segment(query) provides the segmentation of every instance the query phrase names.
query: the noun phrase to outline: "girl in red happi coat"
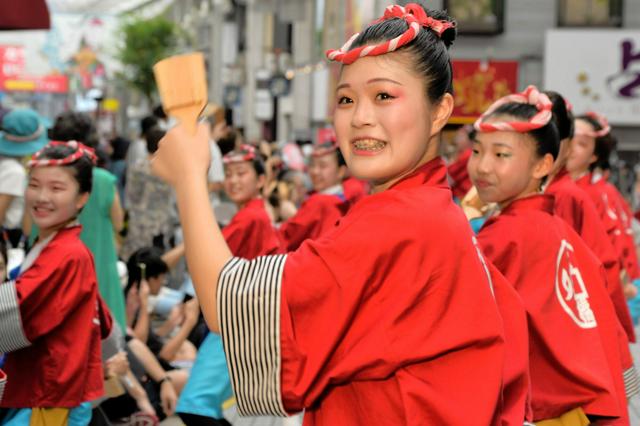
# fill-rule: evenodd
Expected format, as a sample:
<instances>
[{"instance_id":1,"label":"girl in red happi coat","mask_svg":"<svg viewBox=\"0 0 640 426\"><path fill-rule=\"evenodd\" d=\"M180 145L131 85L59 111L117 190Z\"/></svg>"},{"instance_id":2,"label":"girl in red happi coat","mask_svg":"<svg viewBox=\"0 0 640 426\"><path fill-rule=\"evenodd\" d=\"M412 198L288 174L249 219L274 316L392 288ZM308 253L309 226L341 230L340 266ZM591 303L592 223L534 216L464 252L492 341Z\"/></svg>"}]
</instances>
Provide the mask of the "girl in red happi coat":
<instances>
[{"instance_id":1,"label":"girl in red happi coat","mask_svg":"<svg viewBox=\"0 0 640 426\"><path fill-rule=\"evenodd\" d=\"M265 181L265 172L264 165L254 147L243 143L238 149L227 154L223 158L225 169L224 189L227 195L238 206L238 211L234 216L229 224L223 228L222 233L229 248L234 254L241 253L244 258L252 259L260 255L275 254L282 252L278 235L265 208L265 201L261 198L260 193Z\"/></svg>"},{"instance_id":2,"label":"girl in red happi coat","mask_svg":"<svg viewBox=\"0 0 640 426\"><path fill-rule=\"evenodd\" d=\"M570 150L570 142L574 132L574 118L564 98L556 92L546 92L553 104L553 117L558 128L561 141L559 152L553 169L547 180L545 192L554 196L554 213L562 218L571 225L602 263L605 268L607 276L607 287L619 319L630 341L635 343L635 335L624 292L623 285L620 275L620 262L616 252L607 235L606 231L591 197L572 180L566 168L567 161Z\"/></svg>"},{"instance_id":3,"label":"girl in red happi coat","mask_svg":"<svg viewBox=\"0 0 640 426\"><path fill-rule=\"evenodd\" d=\"M448 16L413 3L404 7L390 6L383 17L328 57L343 64L335 96L336 108L334 122L340 149L353 176L370 181L374 192L357 203L334 229L318 239L304 241L296 251L285 255L260 257L251 261L233 257L208 206L205 178L208 164L207 129L201 126L196 136L191 136L180 126L168 132L153 162L154 171L175 186L185 235L188 264L210 329L221 333L239 411L243 414L285 414L305 409L305 425L496 425L501 414L504 355L503 325L492 293L490 277L462 211L453 203L443 161L438 156L439 135L453 108L451 64L447 50L456 33Z\"/></svg>"},{"instance_id":4,"label":"girl in red happi coat","mask_svg":"<svg viewBox=\"0 0 640 426\"><path fill-rule=\"evenodd\" d=\"M103 396L103 375L101 361L101 338L107 336L111 326L111 319L99 297L93 258L79 237L81 230L76 218L88 200L92 184L93 152L79 143L73 142L52 142L34 156L30 162L29 180L25 195L26 209L40 229L38 240L21 265L17 279L0 284L0 352L7 353L4 369L7 374L7 383L0 401L0 425L42 424L88 424L91 417L90 402Z\"/></svg>"},{"instance_id":5,"label":"girl in red happi coat","mask_svg":"<svg viewBox=\"0 0 640 426\"><path fill-rule=\"evenodd\" d=\"M483 202L499 203L500 214L489 219L477 236L483 252L514 286L519 293L527 311L529 330L529 348L531 420L536 422L563 417L575 417L576 424L587 425L589 420L628 424L619 347L622 331L606 289L601 264L581 239L566 222L553 214L553 196L540 193L541 185L552 169L559 142L558 130L552 119L552 104L548 97L531 85L525 92L508 96L498 101L476 122L472 156L469 162L469 173Z\"/></svg>"},{"instance_id":6,"label":"girl in red happi coat","mask_svg":"<svg viewBox=\"0 0 640 426\"><path fill-rule=\"evenodd\" d=\"M626 214L621 202L617 190L602 178L602 169L609 169L609 158L614 142L611 135L611 130L605 118L594 113L576 117L575 124L575 134L571 144L571 149L567 163L567 169L576 183L588 193L593 201L604 224L610 239L617 253L622 269L626 272L628 280L634 280L640 278L637 255L630 229L630 222L625 221ZM633 288L632 284L627 284L624 290ZM596 174L596 168L601 169Z\"/></svg>"},{"instance_id":7,"label":"girl in red happi coat","mask_svg":"<svg viewBox=\"0 0 640 426\"><path fill-rule=\"evenodd\" d=\"M286 251L295 251L304 240L318 238L335 227L340 218L348 211L349 204L345 196L342 181L346 172L346 165L343 157L334 141L327 141L314 146L311 156L311 162L309 168L309 173L313 186L314 191L302 204L294 216L282 223L279 229L279 233Z\"/></svg>"}]
</instances>

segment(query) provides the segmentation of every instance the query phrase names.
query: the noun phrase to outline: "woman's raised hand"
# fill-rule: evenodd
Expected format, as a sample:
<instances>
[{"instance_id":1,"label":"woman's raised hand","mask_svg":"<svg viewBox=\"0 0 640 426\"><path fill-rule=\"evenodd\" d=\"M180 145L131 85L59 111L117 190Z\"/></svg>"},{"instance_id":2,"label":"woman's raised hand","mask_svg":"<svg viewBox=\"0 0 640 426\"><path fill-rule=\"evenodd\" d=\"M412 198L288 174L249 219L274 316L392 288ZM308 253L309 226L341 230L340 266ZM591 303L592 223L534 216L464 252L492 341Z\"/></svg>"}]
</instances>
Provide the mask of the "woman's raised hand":
<instances>
[{"instance_id":1,"label":"woman's raised hand","mask_svg":"<svg viewBox=\"0 0 640 426\"><path fill-rule=\"evenodd\" d=\"M158 148L151 161L152 172L170 185L175 188L183 183L187 184L192 179L206 179L210 161L209 134L209 125L200 122L195 135L190 135L183 126L178 125L169 130L159 144Z\"/></svg>"}]
</instances>

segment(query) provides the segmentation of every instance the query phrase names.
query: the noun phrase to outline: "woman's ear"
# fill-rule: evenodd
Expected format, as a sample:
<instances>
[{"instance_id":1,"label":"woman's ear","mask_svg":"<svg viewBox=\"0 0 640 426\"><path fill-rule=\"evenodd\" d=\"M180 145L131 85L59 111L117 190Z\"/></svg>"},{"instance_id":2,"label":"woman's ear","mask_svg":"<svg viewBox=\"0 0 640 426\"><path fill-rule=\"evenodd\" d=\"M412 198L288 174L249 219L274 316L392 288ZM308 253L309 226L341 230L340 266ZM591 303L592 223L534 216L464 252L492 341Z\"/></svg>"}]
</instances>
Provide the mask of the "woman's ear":
<instances>
[{"instance_id":1,"label":"woman's ear","mask_svg":"<svg viewBox=\"0 0 640 426\"><path fill-rule=\"evenodd\" d=\"M431 129L431 133L430 137L432 137L440 132L444 127L447 123L452 113L454 106L454 100L451 94L445 93L438 103L433 105L433 109L431 113L432 124Z\"/></svg>"},{"instance_id":2,"label":"woman's ear","mask_svg":"<svg viewBox=\"0 0 640 426\"><path fill-rule=\"evenodd\" d=\"M260 174L258 175L257 176L257 185L259 189L260 189L264 188L266 181L266 175L264 174Z\"/></svg>"},{"instance_id":3,"label":"woman's ear","mask_svg":"<svg viewBox=\"0 0 640 426\"><path fill-rule=\"evenodd\" d=\"M84 192L86 193L79 194L77 198L76 199L76 208L78 211L82 209L86 204L87 203L90 196L90 192Z\"/></svg>"},{"instance_id":4,"label":"woman's ear","mask_svg":"<svg viewBox=\"0 0 640 426\"><path fill-rule=\"evenodd\" d=\"M533 177L537 179L542 179L550 174L553 168L554 163L554 159L551 154L547 153L540 159L538 161L534 167L533 172Z\"/></svg>"}]
</instances>

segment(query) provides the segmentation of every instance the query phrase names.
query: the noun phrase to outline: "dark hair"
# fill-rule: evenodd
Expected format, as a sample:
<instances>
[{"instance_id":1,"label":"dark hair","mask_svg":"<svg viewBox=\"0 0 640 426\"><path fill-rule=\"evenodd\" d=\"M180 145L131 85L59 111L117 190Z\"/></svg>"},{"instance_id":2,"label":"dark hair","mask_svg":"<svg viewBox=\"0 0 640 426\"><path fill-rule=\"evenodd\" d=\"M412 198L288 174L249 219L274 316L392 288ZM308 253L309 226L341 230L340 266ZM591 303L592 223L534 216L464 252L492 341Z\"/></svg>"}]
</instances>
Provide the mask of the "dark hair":
<instances>
[{"instance_id":1,"label":"dark hair","mask_svg":"<svg viewBox=\"0 0 640 426\"><path fill-rule=\"evenodd\" d=\"M53 127L49 131L48 135L51 140L60 141L70 141L74 140L90 146L90 138L92 133L94 133L94 128L92 120L90 116L84 113L69 111L61 114L57 117Z\"/></svg>"},{"instance_id":2,"label":"dark hair","mask_svg":"<svg viewBox=\"0 0 640 426\"><path fill-rule=\"evenodd\" d=\"M252 165L254 169L256 172L257 176L261 176L266 174L266 169L264 161L261 155L257 154L256 158L252 160Z\"/></svg>"},{"instance_id":3,"label":"dark hair","mask_svg":"<svg viewBox=\"0 0 640 426\"><path fill-rule=\"evenodd\" d=\"M453 74L448 49L456 38L456 29L454 27L444 31L441 37L431 30L423 27L414 40L397 50L397 52L408 52L413 59L416 71L425 78L428 98L432 102L438 102L445 93L453 94ZM409 28L405 20L398 18L394 18L375 23L366 28L353 42L350 49L365 45L374 44L392 39L401 35ZM443 11L428 9L421 1L415 0L432 19L456 22Z\"/></svg>"},{"instance_id":4,"label":"dark hair","mask_svg":"<svg viewBox=\"0 0 640 426\"><path fill-rule=\"evenodd\" d=\"M93 162L87 155L83 155L77 160L69 164L62 166L71 170L73 175L79 186L79 191L81 194L86 193L90 193L92 189L93 175ZM71 146L65 145L48 145L43 149L37 159L63 159L68 157L76 151Z\"/></svg>"},{"instance_id":5,"label":"dark hair","mask_svg":"<svg viewBox=\"0 0 640 426\"><path fill-rule=\"evenodd\" d=\"M111 160L115 161L120 160L124 160L130 144L129 140L121 136L117 136L112 139L110 143L112 148Z\"/></svg>"},{"instance_id":6,"label":"dark hair","mask_svg":"<svg viewBox=\"0 0 640 426\"><path fill-rule=\"evenodd\" d=\"M167 118L166 112L165 111L162 105L157 105L153 110L153 115L158 118L163 120Z\"/></svg>"},{"instance_id":7,"label":"dark hair","mask_svg":"<svg viewBox=\"0 0 640 426\"><path fill-rule=\"evenodd\" d=\"M220 138L216 143L217 143L222 155L223 156L232 151L236 148L236 141L238 137L243 137L242 130L235 128L231 128L224 137Z\"/></svg>"},{"instance_id":8,"label":"dark hair","mask_svg":"<svg viewBox=\"0 0 640 426\"><path fill-rule=\"evenodd\" d=\"M559 137L561 141L563 140L572 138L574 134L574 117L572 112L567 107L566 100L558 93L554 91L546 91L544 92L549 98L553 105L552 110L554 119L559 133Z\"/></svg>"},{"instance_id":9,"label":"dark hair","mask_svg":"<svg viewBox=\"0 0 640 426\"><path fill-rule=\"evenodd\" d=\"M166 132L158 127L154 127L150 129L145 133L145 137L147 148L148 154L153 154L157 151L159 142L165 135Z\"/></svg>"},{"instance_id":10,"label":"dark hair","mask_svg":"<svg viewBox=\"0 0 640 426\"><path fill-rule=\"evenodd\" d=\"M140 126L141 134L144 138L145 133L150 129L157 126L159 121L157 117L153 116L145 116L141 121Z\"/></svg>"},{"instance_id":11,"label":"dark hair","mask_svg":"<svg viewBox=\"0 0 640 426\"><path fill-rule=\"evenodd\" d=\"M594 153L593 153L597 158L597 160L589 166L591 171L596 168L600 168L604 170L607 170L611 168L610 161L610 157L617 144L617 141L610 131L607 135L595 138ZM588 115L582 115L575 118L585 121L593 127L594 131L597 132L603 129L603 127L597 119Z\"/></svg>"},{"instance_id":12,"label":"dark hair","mask_svg":"<svg viewBox=\"0 0 640 426\"><path fill-rule=\"evenodd\" d=\"M536 143L536 153L540 158L547 154L551 154L555 160L558 154L560 139L558 130L554 119L544 126L526 133L532 137ZM485 118L499 116L508 116L525 121L530 119L538 113L537 108L532 105L520 103L506 103L499 107Z\"/></svg>"},{"instance_id":13,"label":"dark hair","mask_svg":"<svg viewBox=\"0 0 640 426\"><path fill-rule=\"evenodd\" d=\"M145 247L140 249L139 249L132 254L127 262L128 278L128 282L124 292L127 294L133 285L141 281L142 275L140 264L145 264L145 278L154 278L168 272L169 269L167 265L162 259L162 251L156 247Z\"/></svg>"},{"instance_id":14,"label":"dark hair","mask_svg":"<svg viewBox=\"0 0 640 426\"><path fill-rule=\"evenodd\" d=\"M106 169L110 162L110 158L107 152L103 149L99 147L95 148L95 154L97 158L96 166L100 168Z\"/></svg>"}]
</instances>

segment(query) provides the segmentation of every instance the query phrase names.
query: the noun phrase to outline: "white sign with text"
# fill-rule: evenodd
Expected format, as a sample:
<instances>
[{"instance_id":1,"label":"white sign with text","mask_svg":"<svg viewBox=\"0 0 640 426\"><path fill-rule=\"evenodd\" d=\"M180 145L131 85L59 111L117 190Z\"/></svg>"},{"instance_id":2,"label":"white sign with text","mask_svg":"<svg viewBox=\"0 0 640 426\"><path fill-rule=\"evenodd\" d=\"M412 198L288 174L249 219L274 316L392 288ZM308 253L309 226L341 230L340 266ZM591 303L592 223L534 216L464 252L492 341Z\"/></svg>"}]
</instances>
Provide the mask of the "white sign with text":
<instances>
[{"instance_id":1,"label":"white sign with text","mask_svg":"<svg viewBox=\"0 0 640 426\"><path fill-rule=\"evenodd\" d=\"M588 29L584 30L551 30L546 33L544 86L545 90L555 90L564 96L573 106L574 113L579 114L589 111L595 111L605 115L613 125L640 126L640 30L599 30Z\"/></svg>"}]
</instances>

